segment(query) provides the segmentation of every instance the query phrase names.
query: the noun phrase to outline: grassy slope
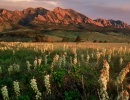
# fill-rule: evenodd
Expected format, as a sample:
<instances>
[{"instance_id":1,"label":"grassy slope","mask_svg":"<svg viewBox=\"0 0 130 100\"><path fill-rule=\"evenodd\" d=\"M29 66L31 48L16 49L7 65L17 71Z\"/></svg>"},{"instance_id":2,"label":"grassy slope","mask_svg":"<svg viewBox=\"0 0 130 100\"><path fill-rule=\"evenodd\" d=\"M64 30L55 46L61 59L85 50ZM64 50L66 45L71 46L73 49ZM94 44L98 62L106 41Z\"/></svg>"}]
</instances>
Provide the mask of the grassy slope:
<instances>
[{"instance_id":1,"label":"grassy slope","mask_svg":"<svg viewBox=\"0 0 130 100\"><path fill-rule=\"evenodd\" d=\"M106 40L110 42L125 42L129 41L129 37L126 36L120 33L121 34L115 33L111 33L113 32L109 33L111 32L105 34L97 32L74 32L70 31L72 32L68 31L70 32L64 31L53 31L46 33L48 34L61 37L74 38L75 38L79 35L84 41L91 41L95 40L100 41L101 40L102 41Z\"/></svg>"},{"instance_id":2,"label":"grassy slope","mask_svg":"<svg viewBox=\"0 0 130 100\"><path fill-rule=\"evenodd\" d=\"M93 42L92 41L94 40L101 41L99 40L103 41L107 40L109 42L127 42L129 41L130 43L129 37L124 35L121 33L107 32L107 33L91 32L81 31L83 32L71 31L58 30L48 31L37 31L35 32L34 30L26 29L25 30L21 30L9 31L5 33L6 32L1 32L0 34L4 34L12 32L14 32L18 34L25 34L30 33L33 37L33 34L35 38L36 33L37 34L50 36L48 37L52 38L55 41L62 41L60 40L64 37L71 38L75 39L78 35L85 41ZM0 40L3 41L32 41L30 40L34 41L34 38L30 37L32 38L30 38L26 37L28 38L23 37L25 38L18 36L20 37L13 37L9 36L11 37L7 36L9 37L0 37Z\"/></svg>"}]
</instances>

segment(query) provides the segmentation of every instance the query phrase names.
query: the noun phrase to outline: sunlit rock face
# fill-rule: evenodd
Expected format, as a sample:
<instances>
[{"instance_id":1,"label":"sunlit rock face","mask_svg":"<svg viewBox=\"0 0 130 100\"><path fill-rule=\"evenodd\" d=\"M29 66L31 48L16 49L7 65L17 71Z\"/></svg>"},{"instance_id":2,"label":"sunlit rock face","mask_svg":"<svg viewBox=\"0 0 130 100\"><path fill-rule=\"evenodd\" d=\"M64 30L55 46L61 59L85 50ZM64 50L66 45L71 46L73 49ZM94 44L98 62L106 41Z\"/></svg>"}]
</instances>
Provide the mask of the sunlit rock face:
<instances>
[{"instance_id":1,"label":"sunlit rock face","mask_svg":"<svg viewBox=\"0 0 130 100\"><path fill-rule=\"evenodd\" d=\"M96 19L95 21L100 23L104 26L110 27L109 26L117 28L130 28L130 26L125 23L125 22L118 20L117 21L113 20L108 20L100 18L101 19Z\"/></svg>"},{"instance_id":2,"label":"sunlit rock face","mask_svg":"<svg viewBox=\"0 0 130 100\"><path fill-rule=\"evenodd\" d=\"M84 25L89 24L95 25L101 27L105 27L122 28L130 28L130 26L126 24L126 23L119 20L116 21L114 20L99 19L93 20L90 18L82 14L77 12L77 11L70 9L65 9L58 7L57 7L51 11L48 10L44 8L38 7L40 8L29 8L25 9L22 11L17 10L13 11L8 10L4 9L0 9L0 24L1 26L5 26L5 30L7 25L9 27L7 28L12 28L12 25L29 25L30 23L32 24L36 22L38 24L42 22L57 24L61 24L66 25L71 24L75 25L80 24Z\"/></svg>"}]
</instances>

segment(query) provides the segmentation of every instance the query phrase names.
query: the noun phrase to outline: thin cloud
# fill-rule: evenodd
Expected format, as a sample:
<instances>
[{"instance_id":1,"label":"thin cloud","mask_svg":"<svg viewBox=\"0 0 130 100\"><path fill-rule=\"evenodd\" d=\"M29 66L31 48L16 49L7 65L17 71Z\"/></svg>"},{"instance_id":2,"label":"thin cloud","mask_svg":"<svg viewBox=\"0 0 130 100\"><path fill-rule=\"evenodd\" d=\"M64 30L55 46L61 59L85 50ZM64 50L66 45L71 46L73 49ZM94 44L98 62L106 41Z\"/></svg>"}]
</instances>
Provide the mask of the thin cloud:
<instances>
[{"instance_id":1,"label":"thin cloud","mask_svg":"<svg viewBox=\"0 0 130 100\"><path fill-rule=\"evenodd\" d=\"M51 5L58 6L58 2L52 1L41 1L43 2Z\"/></svg>"},{"instance_id":2,"label":"thin cloud","mask_svg":"<svg viewBox=\"0 0 130 100\"><path fill-rule=\"evenodd\" d=\"M22 10L27 8L30 7L36 8L37 7L41 7L51 10L56 7L59 6L60 6L58 2L58 0L53 1L55 0L2 0L0 3L0 8L3 8L11 10Z\"/></svg>"},{"instance_id":3,"label":"thin cloud","mask_svg":"<svg viewBox=\"0 0 130 100\"><path fill-rule=\"evenodd\" d=\"M27 2L31 2L35 0L3 0L1 1L5 1L9 2L7 1L12 2L23 2L21 1Z\"/></svg>"}]
</instances>

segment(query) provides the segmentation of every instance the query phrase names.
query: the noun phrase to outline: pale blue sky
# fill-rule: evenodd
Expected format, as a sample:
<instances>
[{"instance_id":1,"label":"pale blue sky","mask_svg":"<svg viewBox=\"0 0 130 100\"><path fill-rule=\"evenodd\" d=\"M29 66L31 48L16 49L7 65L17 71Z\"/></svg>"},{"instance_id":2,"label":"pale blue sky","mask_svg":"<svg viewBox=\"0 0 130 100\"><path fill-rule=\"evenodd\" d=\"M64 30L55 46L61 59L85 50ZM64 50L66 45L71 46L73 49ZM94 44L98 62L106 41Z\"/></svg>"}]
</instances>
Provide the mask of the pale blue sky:
<instances>
[{"instance_id":1,"label":"pale blue sky","mask_svg":"<svg viewBox=\"0 0 130 100\"><path fill-rule=\"evenodd\" d=\"M70 8L75 10L93 19L99 18L112 19L117 20L121 20L129 24L130 24L130 0L0 0L0 8L3 8L11 10L22 10L29 7L34 7L34 8L38 7L42 7L47 9L52 10L56 7L66 8Z\"/></svg>"}]
</instances>

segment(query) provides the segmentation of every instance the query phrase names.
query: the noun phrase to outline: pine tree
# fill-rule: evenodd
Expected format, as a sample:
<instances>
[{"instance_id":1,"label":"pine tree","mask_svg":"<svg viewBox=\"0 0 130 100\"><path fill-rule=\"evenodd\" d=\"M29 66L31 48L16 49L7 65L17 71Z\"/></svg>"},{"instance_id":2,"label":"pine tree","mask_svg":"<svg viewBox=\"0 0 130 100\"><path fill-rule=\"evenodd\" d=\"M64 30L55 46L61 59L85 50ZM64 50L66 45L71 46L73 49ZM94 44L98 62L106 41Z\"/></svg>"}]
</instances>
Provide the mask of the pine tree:
<instances>
[{"instance_id":1,"label":"pine tree","mask_svg":"<svg viewBox=\"0 0 130 100\"><path fill-rule=\"evenodd\" d=\"M75 42L81 42L82 40L80 36L78 35L76 39L75 38Z\"/></svg>"},{"instance_id":2,"label":"pine tree","mask_svg":"<svg viewBox=\"0 0 130 100\"><path fill-rule=\"evenodd\" d=\"M63 37L61 41L62 42L67 42L67 38L65 37Z\"/></svg>"}]
</instances>

